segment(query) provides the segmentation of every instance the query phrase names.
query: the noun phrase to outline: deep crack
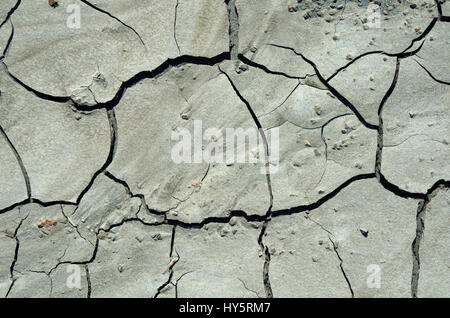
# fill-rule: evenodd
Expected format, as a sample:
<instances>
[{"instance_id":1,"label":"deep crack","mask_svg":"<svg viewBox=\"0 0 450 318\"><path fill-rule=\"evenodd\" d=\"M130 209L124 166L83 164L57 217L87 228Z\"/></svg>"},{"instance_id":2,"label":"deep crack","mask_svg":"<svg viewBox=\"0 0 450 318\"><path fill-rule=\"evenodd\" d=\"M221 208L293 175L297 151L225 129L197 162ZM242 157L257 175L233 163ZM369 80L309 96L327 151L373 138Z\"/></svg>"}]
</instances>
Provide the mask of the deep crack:
<instances>
[{"instance_id":1,"label":"deep crack","mask_svg":"<svg viewBox=\"0 0 450 318\"><path fill-rule=\"evenodd\" d=\"M416 298L418 297L419 280L420 272L420 243L423 238L425 229L425 220L426 212L428 208L430 202L434 196L436 196L437 192L444 188L450 188L450 181L439 180L428 190L425 198L418 203L418 207L416 217L416 234L414 239L411 245L413 264L412 270L411 285L411 297Z\"/></svg>"},{"instance_id":2,"label":"deep crack","mask_svg":"<svg viewBox=\"0 0 450 318\"><path fill-rule=\"evenodd\" d=\"M233 60L237 60L239 51L239 21L238 14L235 2L235 0L225 0L227 7L229 19L229 48L230 58Z\"/></svg>"}]
</instances>

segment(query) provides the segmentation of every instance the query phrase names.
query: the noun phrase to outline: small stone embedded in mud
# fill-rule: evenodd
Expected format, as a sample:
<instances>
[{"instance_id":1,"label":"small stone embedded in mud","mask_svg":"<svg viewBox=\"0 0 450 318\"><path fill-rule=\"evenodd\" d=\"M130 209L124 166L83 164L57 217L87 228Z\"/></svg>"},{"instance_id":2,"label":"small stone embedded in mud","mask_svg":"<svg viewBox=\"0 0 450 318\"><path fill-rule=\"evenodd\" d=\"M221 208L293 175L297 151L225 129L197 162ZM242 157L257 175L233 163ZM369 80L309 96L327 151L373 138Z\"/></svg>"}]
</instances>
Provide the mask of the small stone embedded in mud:
<instances>
[{"instance_id":1,"label":"small stone embedded in mud","mask_svg":"<svg viewBox=\"0 0 450 318\"><path fill-rule=\"evenodd\" d=\"M317 115L321 115L321 110L319 106L317 105L319 104L315 104L314 106L314 110Z\"/></svg>"},{"instance_id":2,"label":"small stone embedded in mud","mask_svg":"<svg viewBox=\"0 0 450 318\"><path fill-rule=\"evenodd\" d=\"M5 236L10 238L14 238L15 236L13 232L8 230L5 230L4 232Z\"/></svg>"},{"instance_id":3,"label":"small stone embedded in mud","mask_svg":"<svg viewBox=\"0 0 450 318\"><path fill-rule=\"evenodd\" d=\"M50 0L48 1L50 6L54 8L58 7L59 5L58 1L56 0Z\"/></svg>"},{"instance_id":4,"label":"small stone embedded in mud","mask_svg":"<svg viewBox=\"0 0 450 318\"><path fill-rule=\"evenodd\" d=\"M57 223L58 222L54 219L44 219L46 220L39 219L37 222L37 226L40 228L46 227L47 228L51 226L55 226Z\"/></svg>"},{"instance_id":5,"label":"small stone embedded in mud","mask_svg":"<svg viewBox=\"0 0 450 318\"><path fill-rule=\"evenodd\" d=\"M361 234L365 237L368 237L369 231L367 229L361 228L360 230Z\"/></svg>"},{"instance_id":6,"label":"small stone embedded in mud","mask_svg":"<svg viewBox=\"0 0 450 318\"><path fill-rule=\"evenodd\" d=\"M156 241L162 240L162 237L160 233L158 233L153 235L152 234L152 239Z\"/></svg>"},{"instance_id":7,"label":"small stone embedded in mud","mask_svg":"<svg viewBox=\"0 0 450 318\"><path fill-rule=\"evenodd\" d=\"M239 66L239 69L243 72L247 71L249 69L248 65L244 64L243 64Z\"/></svg>"}]
</instances>

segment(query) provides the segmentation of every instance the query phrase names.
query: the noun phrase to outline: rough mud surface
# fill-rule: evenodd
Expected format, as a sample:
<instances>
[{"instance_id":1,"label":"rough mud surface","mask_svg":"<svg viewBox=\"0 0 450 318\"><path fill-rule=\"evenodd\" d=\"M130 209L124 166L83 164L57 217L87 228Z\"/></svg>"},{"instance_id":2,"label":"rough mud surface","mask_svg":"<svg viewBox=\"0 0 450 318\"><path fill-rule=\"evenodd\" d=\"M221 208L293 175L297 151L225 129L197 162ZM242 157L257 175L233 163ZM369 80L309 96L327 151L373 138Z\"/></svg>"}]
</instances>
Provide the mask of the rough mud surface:
<instances>
[{"instance_id":1,"label":"rough mud surface","mask_svg":"<svg viewBox=\"0 0 450 318\"><path fill-rule=\"evenodd\" d=\"M6 297L450 297L450 252L449 248L450 176L450 1L441 0L346 0L113 0L59 0L52 7L47 0L2 0L0 11L0 295ZM192 130L195 120L201 120L204 128L260 128L264 137L279 130L279 162L266 162L265 170L255 163L176 163L171 159L172 132L184 128ZM69 23L79 11L79 28ZM69 281L78 273L79 282L75 287Z\"/></svg>"}]
</instances>

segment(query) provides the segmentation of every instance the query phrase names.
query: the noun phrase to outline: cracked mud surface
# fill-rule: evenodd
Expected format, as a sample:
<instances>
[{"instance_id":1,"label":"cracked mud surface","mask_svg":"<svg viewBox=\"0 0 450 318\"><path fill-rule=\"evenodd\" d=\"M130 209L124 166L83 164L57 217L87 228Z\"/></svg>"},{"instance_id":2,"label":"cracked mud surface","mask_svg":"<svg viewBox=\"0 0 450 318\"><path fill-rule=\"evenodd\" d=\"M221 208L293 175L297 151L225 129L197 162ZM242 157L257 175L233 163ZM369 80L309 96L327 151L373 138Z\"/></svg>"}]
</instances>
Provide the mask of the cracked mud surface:
<instances>
[{"instance_id":1,"label":"cracked mud surface","mask_svg":"<svg viewBox=\"0 0 450 318\"><path fill-rule=\"evenodd\" d=\"M328 0L226 0L115 1L59 0L55 9L44 0L3 0L0 9L0 296L10 297L450 297L449 229L450 195L450 68L450 4L448 0L360 1ZM171 133L183 128L193 131L195 120L201 120L204 128L259 127L266 155L272 151L267 141L274 131L279 131L279 163L266 160L265 165L234 163L175 163L171 157ZM81 28L67 26L69 4L80 8ZM79 269L80 285L68 288L69 268ZM370 15L373 4L379 5L379 25L371 25ZM381 284L373 287L373 267Z\"/></svg>"}]
</instances>

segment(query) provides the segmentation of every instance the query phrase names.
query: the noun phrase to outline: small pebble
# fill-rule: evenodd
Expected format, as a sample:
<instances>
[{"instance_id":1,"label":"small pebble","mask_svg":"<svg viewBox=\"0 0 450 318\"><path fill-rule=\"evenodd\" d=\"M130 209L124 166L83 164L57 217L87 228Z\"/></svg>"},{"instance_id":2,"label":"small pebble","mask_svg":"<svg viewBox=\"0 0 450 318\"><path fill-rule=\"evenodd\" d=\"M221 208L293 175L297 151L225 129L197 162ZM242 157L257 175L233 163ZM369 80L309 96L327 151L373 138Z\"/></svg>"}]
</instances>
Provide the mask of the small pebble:
<instances>
[{"instance_id":1,"label":"small pebble","mask_svg":"<svg viewBox=\"0 0 450 318\"><path fill-rule=\"evenodd\" d=\"M244 65L239 66L239 69L244 72L248 70L248 66L246 64L242 64Z\"/></svg>"},{"instance_id":2,"label":"small pebble","mask_svg":"<svg viewBox=\"0 0 450 318\"><path fill-rule=\"evenodd\" d=\"M361 234L365 237L369 237L368 236L369 231L367 229L361 228L360 230Z\"/></svg>"},{"instance_id":3,"label":"small pebble","mask_svg":"<svg viewBox=\"0 0 450 318\"><path fill-rule=\"evenodd\" d=\"M161 240L162 240L161 233L160 235L159 233L154 235L153 234L152 239L156 241Z\"/></svg>"}]
</instances>

